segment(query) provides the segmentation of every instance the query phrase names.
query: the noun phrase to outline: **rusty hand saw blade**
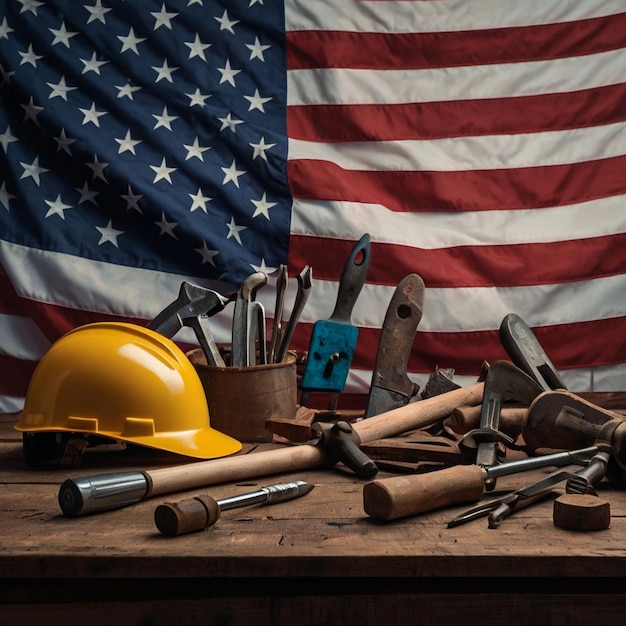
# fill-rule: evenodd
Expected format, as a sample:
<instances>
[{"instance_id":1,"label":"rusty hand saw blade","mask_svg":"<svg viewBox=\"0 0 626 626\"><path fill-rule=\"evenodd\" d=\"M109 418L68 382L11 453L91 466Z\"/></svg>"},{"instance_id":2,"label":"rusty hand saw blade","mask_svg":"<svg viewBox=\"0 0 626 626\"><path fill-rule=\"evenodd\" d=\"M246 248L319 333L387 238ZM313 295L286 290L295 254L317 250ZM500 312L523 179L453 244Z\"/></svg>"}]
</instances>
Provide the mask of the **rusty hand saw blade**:
<instances>
[{"instance_id":1,"label":"rusty hand saw blade","mask_svg":"<svg viewBox=\"0 0 626 626\"><path fill-rule=\"evenodd\" d=\"M366 411L363 417L370 417L407 404L417 391L417 386L407 376L407 366L417 328L422 317L425 287L423 279L418 274L410 274L399 283L392 297L385 316L379 340L375 366L373 373Z\"/></svg>"},{"instance_id":2,"label":"rusty hand saw blade","mask_svg":"<svg viewBox=\"0 0 626 626\"><path fill-rule=\"evenodd\" d=\"M346 263L341 278L335 308L329 320L318 320L314 325L309 345L309 350L300 388L305 395L310 391L340 393L344 388L358 338L358 328L351 324L351 313L365 280L370 260L371 248L369 234L364 234L354 247Z\"/></svg>"}]
</instances>

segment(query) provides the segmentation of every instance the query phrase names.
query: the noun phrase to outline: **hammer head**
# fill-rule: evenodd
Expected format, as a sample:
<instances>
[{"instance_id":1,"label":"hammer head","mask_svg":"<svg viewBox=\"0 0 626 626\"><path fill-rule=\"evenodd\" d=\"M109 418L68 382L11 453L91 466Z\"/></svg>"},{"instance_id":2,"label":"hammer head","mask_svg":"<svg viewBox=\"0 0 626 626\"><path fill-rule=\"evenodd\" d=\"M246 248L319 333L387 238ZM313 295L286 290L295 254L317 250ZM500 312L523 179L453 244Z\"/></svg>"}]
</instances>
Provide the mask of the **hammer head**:
<instances>
[{"instance_id":1,"label":"hammer head","mask_svg":"<svg viewBox=\"0 0 626 626\"><path fill-rule=\"evenodd\" d=\"M513 400L529 405L538 395L544 391L541 385L535 380L519 368L507 361L496 361L490 365L486 373L485 386L485 392L488 392L499 395L502 399Z\"/></svg>"}]
</instances>

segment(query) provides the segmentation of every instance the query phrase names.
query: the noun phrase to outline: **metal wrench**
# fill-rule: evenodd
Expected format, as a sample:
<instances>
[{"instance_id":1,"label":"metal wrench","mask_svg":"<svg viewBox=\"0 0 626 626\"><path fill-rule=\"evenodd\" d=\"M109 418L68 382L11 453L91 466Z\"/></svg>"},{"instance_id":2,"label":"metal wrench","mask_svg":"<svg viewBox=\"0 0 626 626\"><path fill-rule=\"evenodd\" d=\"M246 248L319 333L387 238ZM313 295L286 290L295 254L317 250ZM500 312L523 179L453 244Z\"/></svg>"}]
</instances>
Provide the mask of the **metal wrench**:
<instances>
[{"instance_id":1,"label":"metal wrench","mask_svg":"<svg viewBox=\"0 0 626 626\"><path fill-rule=\"evenodd\" d=\"M307 264L303 269L297 278L298 288L294 304L277 352L275 362L278 363L282 362L288 350L292 336L301 314L308 300L312 287L312 270Z\"/></svg>"},{"instance_id":2,"label":"metal wrench","mask_svg":"<svg viewBox=\"0 0 626 626\"><path fill-rule=\"evenodd\" d=\"M263 343L265 336L265 316L261 305L255 301L257 290L267 283L267 275L262 272L255 272L247 277L243 282L237 294L233 318L232 333L232 344L231 365L237 367L247 367L255 365L256 357L255 340L263 335ZM259 320L263 314L263 330L261 334ZM264 343L260 347L262 352L266 352Z\"/></svg>"},{"instance_id":3,"label":"metal wrench","mask_svg":"<svg viewBox=\"0 0 626 626\"><path fill-rule=\"evenodd\" d=\"M284 263L279 266L276 287L276 297L270 344L268 350L268 359L270 363L277 363L276 359L284 328L283 325L283 313L285 296L288 286L288 280L287 267Z\"/></svg>"}]
</instances>

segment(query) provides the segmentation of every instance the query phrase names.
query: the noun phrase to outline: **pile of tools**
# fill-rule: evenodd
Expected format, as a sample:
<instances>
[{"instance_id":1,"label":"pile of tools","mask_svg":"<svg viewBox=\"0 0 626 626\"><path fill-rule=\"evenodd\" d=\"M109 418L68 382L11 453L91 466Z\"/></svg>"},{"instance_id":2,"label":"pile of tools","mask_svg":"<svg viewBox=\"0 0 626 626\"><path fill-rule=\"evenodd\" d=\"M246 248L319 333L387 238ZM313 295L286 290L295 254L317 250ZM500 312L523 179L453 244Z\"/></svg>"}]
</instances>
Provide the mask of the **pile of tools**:
<instances>
[{"instance_id":1,"label":"pile of tools","mask_svg":"<svg viewBox=\"0 0 626 626\"><path fill-rule=\"evenodd\" d=\"M591 394L570 393L530 328L514 313L505 316L500 327L501 341L510 359L485 364L476 383L462 388L454 382L452 370L436 369L421 394L407 374L408 359L423 310L424 282L417 274L408 275L396 288L383 323L366 410L351 416L337 410L337 398L344 388L359 334L350 321L352 309L365 281L370 255L370 236L364 235L351 252L342 274L336 306L330 318L314 325L301 384L301 406L295 419L269 421L266 427L291 445L261 452L195 463L189 466L81 477L63 482L58 499L63 513L70 517L126 506L151 497L230 481L342 464L366 481L363 490L363 509L368 516L387 521L466 502L478 502L495 489L497 478L538 468L556 468L551 473L517 491L489 500L449 520L450 528L487 515L490 528L496 528L514 511L566 488L555 504L554 525L581 530L607 528L610 517L607 504L597 496L597 486L604 480L622 489L626 483L626 418ZM283 304L288 282L284 265L278 272L274 321L269 342L265 335L265 314L255 294L268 280L262 273L252 274L231 298L183 282L179 297L151 322L150 328L171 337L183 326L192 326L210 365L225 366L223 355L217 348L208 327L208 318L234 300L233 327L230 366L245 367L282 361L312 286L311 269L307 266L298 277L298 292L289 322L283 323ZM217 521L220 511L247 504L279 501L307 494L313 487L301 482L274 486L228 501L215 501L208 495L160 506L154 520L163 534L176 535L207 527ZM311 391L324 391L332 396L327 410L321 411L306 407ZM397 475L374 479L380 469ZM516 460L505 460L508 452L515 452Z\"/></svg>"},{"instance_id":2,"label":"pile of tools","mask_svg":"<svg viewBox=\"0 0 626 626\"><path fill-rule=\"evenodd\" d=\"M228 365L235 367L248 367L282 362L286 354L294 331L312 289L312 269L307 265L297 277L297 292L289 320L285 323L283 319L283 305L288 286L287 266L281 265L278 270L276 292L276 305L270 341L266 338L266 319L264 307L256 298L259 289L267 284L268 276L262 272L255 272L246 278L237 292L227 297L214 290L197 286L185 281L181 285L178 297L166 307L148 324L149 328L169 338L173 337L184 327L192 328L209 365L221 367ZM234 302L232 329L232 339L227 361L224 357L224 350L219 349L211 332L209 318L222 311L230 302Z\"/></svg>"}]
</instances>

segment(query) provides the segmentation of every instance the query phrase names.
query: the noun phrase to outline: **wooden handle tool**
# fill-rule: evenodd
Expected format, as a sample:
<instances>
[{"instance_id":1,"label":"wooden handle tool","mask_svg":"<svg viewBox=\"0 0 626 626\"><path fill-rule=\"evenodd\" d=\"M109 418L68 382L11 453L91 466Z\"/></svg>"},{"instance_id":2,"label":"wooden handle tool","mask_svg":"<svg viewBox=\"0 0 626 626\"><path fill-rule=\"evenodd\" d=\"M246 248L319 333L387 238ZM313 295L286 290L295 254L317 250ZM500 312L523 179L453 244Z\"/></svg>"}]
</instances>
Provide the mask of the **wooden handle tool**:
<instances>
[{"instance_id":1,"label":"wooden handle tool","mask_svg":"<svg viewBox=\"0 0 626 626\"><path fill-rule=\"evenodd\" d=\"M119 508L139 502L146 498L226 482L281 473L287 473L331 464L331 460L323 447L306 444L285 447L261 452L203 461L177 466L140 471L113 473L66 479L61 486L58 495L59 506L66 516L72 517ZM449 415L456 406L481 403L483 382L478 383L400 407L356 423L353 427L362 444L430 425Z\"/></svg>"},{"instance_id":2,"label":"wooden handle tool","mask_svg":"<svg viewBox=\"0 0 626 626\"><path fill-rule=\"evenodd\" d=\"M461 465L433 471L429 473L378 479L366 484L363 489L363 505L365 513L380 520L388 521L461 503L478 501L485 494L485 481L498 477L548 466L560 466L574 464L586 464L599 451L596 446L579 450L562 452L524 459L489 467L482 467L475 465Z\"/></svg>"},{"instance_id":3,"label":"wooden handle tool","mask_svg":"<svg viewBox=\"0 0 626 626\"><path fill-rule=\"evenodd\" d=\"M203 530L215 524L219 519L222 511L257 504L270 504L287 501L306 495L314 488L313 484L302 481L271 485L252 492L216 500L208 494L204 494L172 503L164 503L156 507L154 515L155 524L160 532L167 536L175 536Z\"/></svg>"}]
</instances>

